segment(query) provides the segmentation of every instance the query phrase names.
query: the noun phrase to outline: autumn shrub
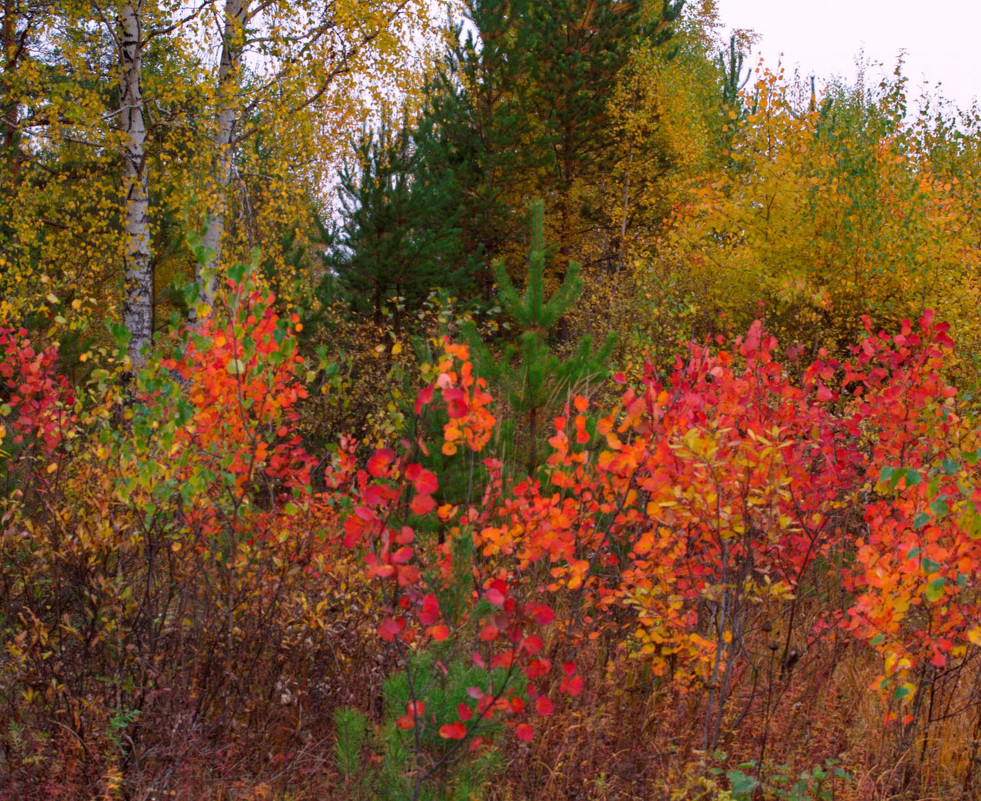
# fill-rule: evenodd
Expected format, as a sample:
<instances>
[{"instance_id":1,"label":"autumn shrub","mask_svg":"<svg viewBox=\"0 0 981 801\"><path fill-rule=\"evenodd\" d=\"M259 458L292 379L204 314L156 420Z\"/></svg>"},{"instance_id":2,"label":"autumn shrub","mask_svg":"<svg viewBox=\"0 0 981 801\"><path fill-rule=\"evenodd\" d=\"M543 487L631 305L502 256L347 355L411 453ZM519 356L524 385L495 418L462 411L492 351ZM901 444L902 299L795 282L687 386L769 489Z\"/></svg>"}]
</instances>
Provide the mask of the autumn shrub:
<instances>
[{"instance_id":1,"label":"autumn shrub","mask_svg":"<svg viewBox=\"0 0 981 801\"><path fill-rule=\"evenodd\" d=\"M352 635L366 620L342 612L359 590L344 586L352 566L336 553L337 536L310 515L309 458L287 434L302 387L292 378L295 366L288 349L279 348L284 332L261 299L243 285L231 297L228 327L207 328L175 345L182 351L143 370L128 398L106 390L76 415L38 392L15 391L14 431L28 425L45 460L22 448L7 465L21 477L5 506L3 584L5 667L1 692L8 722L4 792L19 798L53 791L67 797L128 792L139 786L179 787L185 770L236 774L239 761L261 744L263 769L279 770L296 755L300 708L317 709L316 688L325 668L315 657L325 652L365 659ZM25 501L27 479L42 483L35 506ZM324 625L326 608L341 610ZM302 701L297 696L301 685L311 691ZM85 769L74 773L67 767L75 761Z\"/></svg>"},{"instance_id":2,"label":"autumn shrub","mask_svg":"<svg viewBox=\"0 0 981 801\"><path fill-rule=\"evenodd\" d=\"M509 788L526 797L558 797L577 788L596 798L652 792L737 793L754 781L764 797L780 797L781 787L822 787L829 759L855 777L848 791L867 795L974 787L971 739L954 748L950 735L978 730L977 466L976 417L947 380L954 357L947 329L927 315L893 335L869 332L846 363L826 356L788 367L760 321L734 342L692 345L666 378L651 366L612 410L577 396L554 421L544 467L518 479L488 452L499 423L492 398L465 345L437 339L425 354L400 436L375 449L346 436L317 456L305 448L299 408L310 375L296 348L299 318L281 319L242 267L211 321L175 335L122 392L112 371L100 368L79 388L58 377L55 349L35 349L19 332L2 332L4 494L0 610L3 797L21 798L172 794L190 798L289 793L296 797L452 798ZM466 494L452 485L462 474L472 478Z\"/></svg>"},{"instance_id":3,"label":"autumn shrub","mask_svg":"<svg viewBox=\"0 0 981 801\"><path fill-rule=\"evenodd\" d=\"M392 669L415 675L417 642L461 641L472 634L479 647L453 651L495 679L463 687L472 706L455 704L451 718L432 724L417 705L399 714L400 727L437 732L452 752L478 741L477 728L503 714L521 738L532 735L522 711L529 679L550 673L534 628L549 623L544 605L516 598L502 580L466 570L455 579L484 589L487 600L472 610L457 600L454 619L443 618L434 589L449 599L453 545L426 541L417 553L411 523L435 515L436 476L410 459L420 440L401 453L381 449L359 470L355 442L343 439L314 492L311 472L317 463L301 446L295 405L305 394L291 330L242 270L231 283L224 315L174 339L168 356L149 363L125 394L115 394L103 380L76 415L64 382L48 375L54 352L35 353L23 339L8 334L4 376L11 387L5 415L17 450L4 464L14 488L5 502L3 585L5 668L1 694L6 712L4 793L29 798L52 789L65 796L135 792L140 787L185 792L208 777L226 786L243 771L255 783L268 776L303 775L304 747L340 703L370 705ZM480 451L494 420L485 408L490 398L473 377L466 350L450 344L416 405L419 413L436 398L448 406L441 451ZM13 364L40 365L21 382ZM448 507L437 518L446 525L458 512ZM40 481L28 504L24 488Z\"/></svg>"}]
</instances>

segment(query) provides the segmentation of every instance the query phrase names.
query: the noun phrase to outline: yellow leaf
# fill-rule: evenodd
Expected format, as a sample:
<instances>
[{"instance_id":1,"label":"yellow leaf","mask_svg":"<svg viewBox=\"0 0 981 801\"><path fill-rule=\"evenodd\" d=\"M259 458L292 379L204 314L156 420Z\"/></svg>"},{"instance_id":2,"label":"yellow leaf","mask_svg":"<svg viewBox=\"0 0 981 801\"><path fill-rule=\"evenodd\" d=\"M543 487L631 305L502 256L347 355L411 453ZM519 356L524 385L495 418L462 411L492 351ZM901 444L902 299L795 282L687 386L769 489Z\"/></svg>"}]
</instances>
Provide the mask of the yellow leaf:
<instances>
[{"instance_id":1,"label":"yellow leaf","mask_svg":"<svg viewBox=\"0 0 981 801\"><path fill-rule=\"evenodd\" d=\"M974 645L981 646L981 624L968 630L967 635L968 640Z\"/></svg>"}]
</instances>

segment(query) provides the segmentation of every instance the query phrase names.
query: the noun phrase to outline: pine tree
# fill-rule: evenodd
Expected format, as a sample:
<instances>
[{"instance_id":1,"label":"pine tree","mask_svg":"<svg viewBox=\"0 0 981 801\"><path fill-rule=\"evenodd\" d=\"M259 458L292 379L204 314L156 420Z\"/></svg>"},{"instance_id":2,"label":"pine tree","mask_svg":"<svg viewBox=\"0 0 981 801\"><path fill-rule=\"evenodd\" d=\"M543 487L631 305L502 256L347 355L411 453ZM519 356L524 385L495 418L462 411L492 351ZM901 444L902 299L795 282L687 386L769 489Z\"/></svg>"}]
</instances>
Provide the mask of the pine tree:
<instances>
[{"instance_id":1,"label":"pine tree","mask_svg":"<svg viewBox=\"0 0 981 801\"><path fill-rule=\"evenodd\" d=\"M652 4L639 0L464 0L465 18L448 33L452 44L442 66L428 84L424 110L406 140L412 158L401 167L410 171L408 231L398 235L416 242L423 231L431 244L428 250L430 287L451 285L460 291L475 288L479 299L488 304L493 298L493 262L501 260L514 278L520 275L525 254L519 249L521 209L534 197L544 197L550 237L558 242L545 267L545 286L552 291L560 284L572 259L588 265L593 294L604 280L604 265L620 264L626 226L639 224L624 208L623 151L632 147L610 115L611 102L637 47L661 48L671 41L683 0ZM393 235L390 207L403 203L403 186L395 182L389 204L378 204L379 220L368 225L374 204L360 203L361 227L382 226ZM560 321L559 338L569 342L576 327ZM356 256L355 261L371 260L379 251L369 242L370 251ZM362 246L353 238L349 245L355 252ZM412 270L421 278L427 273L418 266Z\"/></svg>"},{"instance_id":2,"label":"pine tree","mask_svg":"<svg viewBox=\"0 0 981 801\"><path fill-rule=\"evenodd\" d=\"M390 119L384 119L377 131L365 130L357 147L357 164L346 167L341 176L344 214L332 263L356 308L371 312L377 323L381 323L384 308L390 299L395 298L395 324L398 329L404 321L401 309L414 309L423 303L433 289L439 287L452 291L459 288L461 270L442 257L456 235L451 216L443 218L442 225L431 224L432 207L440 204L434 199L440 187L430 185L416 186L413 176L416 159L407 123L394 127Z\"/></svg>"},{"instance_id":3,"label":"pine tree","mask_svg":"<svg viewBox=\"0 0 981 801\"><path fill-rule=\"evenodd\" d=\"M416 184L431 226L455 226L459 235L446 240L442 258L468 274L485 302L493 299L492 264L515 238L512 204L513 189L525 172L524 121L516 107L514 90L523 67L515 52L516 30L525 10L520 0L466 0L465 18L450 31L451 47L442 66L428 87L426 107L413 136L418 154Z\"/></svg>"},{"instance_id":4,"label":"pine tree","mask_svg":"<svg viewBox=\"0 0 981 801\"><path fill-rule=\"evenodd\" d=\"M513 245L520 240L516 211L535 197L544 197L550 234L558 246L546 264L546 286L556 288L572 259L594 266L617 257L623 219L612 212L621 196L616 166L626 145L609 116L610 102L637 46L661 48L670 42L684 3L680 0L656 4L634 0L466 0L466 26L455 29L450 39L457 42L430 88L429 103L416 135L419 156L417 178L439 175L446 181L445 218L456 212L464 252L471 257L468 265L490 300L491 264L501 258L515 277L521 273L524 254ZM562 322L562 337L569 338Z\"/></svg>"},{"instance_id":5,"label":"pine tree","mask_svg":"<svg viewBox=\"0 0 981 801\"><path fill-rule=\"evenodd\" d=\"M479 340L472 326L466 332L474 350L480 372L491 383L498 387L499 394L510 406L512 415L523 429L515 440L524 442L525 465L530 475L539 467L537 442L548 414L571 390L603 377L616 339L611 335L596 349L590 336L583 337L574 352L563 358L551 345L561 319L575 306L583 291L578 264L571 261L559 288L546 299L545 271L546 263L544 204L540 199L531 203L530 216L531 241L525 290L520 292L509 277L502 261L494 262L494 273L499 287L497 296L504 313L514 321L518 342L509 344L496 355Z\"/></svg>"},{"instance_id":6,"label":"pine tree","mask_svg":"<svg viewBox=\"0 0 981 801\"><path fill-rule=\"evenodd\" d=\"M607 214L619 192L614 166L625 143L620 139L609 115L610 101L635 49L640 46L661 46L669 42L684 2L679 0L653 4L644 0L543 0L529 4L515 43L527 76L521 84L518 103L531 139L530 150L534 157L525 174L534 184L525 186L524 199L543 194L550 223L549 231L559 247L547 273L550 287L560 281L571 259L590 266L609 258L618 222Z\"/></svg>"}]
</instances>

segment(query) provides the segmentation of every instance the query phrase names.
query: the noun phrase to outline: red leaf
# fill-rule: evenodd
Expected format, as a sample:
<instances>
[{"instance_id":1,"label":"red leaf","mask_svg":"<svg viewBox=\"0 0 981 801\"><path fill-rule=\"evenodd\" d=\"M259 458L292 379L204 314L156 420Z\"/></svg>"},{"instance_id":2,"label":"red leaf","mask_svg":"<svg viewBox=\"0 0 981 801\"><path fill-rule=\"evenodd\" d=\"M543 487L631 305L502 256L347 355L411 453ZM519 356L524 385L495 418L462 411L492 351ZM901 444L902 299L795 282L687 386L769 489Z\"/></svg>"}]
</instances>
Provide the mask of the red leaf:
<instances>
[{"instance_id":1,"label":"red leaf","mask_svg":"<svg viewBox=\"0 0 981 801\"><path fill-rule=\"evenodd\" d=\"M529 661L524 670L528 678L533 680L545 675L549 671L551 664L548 660L536 658Z\"/></svg>"},{"instance_id":2,"label":"red leaf","mask_svg":"<svg viewBox=\"0 0 981 801\"><path fill-rule=\"evenodd\" d=\"M401 545L406 545L414 541L414 534L413 529L407 526L403 526L396 538L396 542Z\"/></svg>"},{"instance_id":3,"label":"red leaf","mask_svg":"<svg viewBox=\"0 0 981 801\"><path fill-rule=\"evenodd\" d=\"M420 572L414 565L404 565L398 568L397 577L398 583L400 587L406 587L417 582L420 577Z\"/></svg>"},{"instance_id":4,"label":"red leaf","mask_svg":"<svg viewBox=\"0 0 981 801\"><path fill-rule=\"evenodd\" d=\"M389 561L396 564L404 564L412 558L414 552L412 548L408 546L404 546L391 555Z\"/></svg>"},{"instance_id":5,"label":"red leaf","mask_svg":"<svg viewBox=\"0 0 981 801\"><path fill-rule=\"evenodd\" d=\"M436 504L431 495L422 494L414 496L410 506L413 513L419 515L423 515L427 514L435 508Z\"/></svg>"},{"instance_id":6,"label":"red leaf","mask_svg":"<svg viewBox=\"0 0 981 801\"><path fill-rule=\"evenodd\" d=\"M366 504L373 506L377 506L383 504L390 496L391 492L389 488L380 486L376 484L369 484L361 494L361 500Z\"/></svg>"},{"instance_id":7,"label":"red leaf","mask_svg":"<svg viewBox=\"0 0 981 801\"><path fill-rule=\"evenodd\" d=\"M390 466L396 457L394 451L387 449L378 449L369 460L367 466L367 470L373 477L378 478L387 477Z\"/></svg>"},{"instance_id":8,"label":"red leaf","mask_svg":"<svg viewBox=\"0 0 981 801\"><path fill-rule=\"evenodd\" d=\"M437 597L432 593L430 593L423 598L421 613L419 615L420 622L424 625L433 625L439 618L440 614Z\"/></svg>"},{"instance_id":9,"label":"red leaf","mask_svg":"<svg viewBox=\"0 0 981 801\"><path fill-rule=\"evenodd\" d=\"M398 718L396 722L398 729L412 729L415 725L415 719L412 715L406 714Z\"/></svg>"},{"instance_id":10,"label":"red leaf","mask_svg":"<svg viewBox=\"0 0 981 801\"><path fill-rule=\"evenodd\" d=\"M536 712L542 716L549 716L553 714L554 710L554 704L547 696L539 696L536 701Z\"/></svg>"},{"instance_id":11,"label":"red leaf","mask_svg":"<svg viewBox=\"0 0 981 801\"><path fill-rule=\"evenodd\" d=\"M518 739L524 742L530 742L534 736L534 732L531 726L525 723L523 723L516 726L515 733Z\"/></svg>"},{"instance_id":12,"label":"red leaf","mask_svg":"<svg viewBox=\"0 0 981 801\"><path fill-rule=\"evenodd\" d=\"M496 626L489 624L484 626L479 635L480 640L486 642L495 640L499 634L499 630Z\"/></svg>"},{"instance_id":13,"label":"red leaf","mask_svg":"<svg viewBox=\"0 0 981 801\"><path fill-rule=\"evenodd\" d=\"M352 516L345 519L344 528L345 535L343 540L344 548L351 548L359 542L364 530L364 523L358 517Z\"/></svg>"},{"instance_id":14,"label":"red leaf","mask_svg":"<svg viewBox=\"0 0 981 801\"><path fill-rule=\"evenodd\" d=\"M582 677L578 676L563 679L560 685L560 692L566 693L572 697L578 697L582 692L584 684Z\"/></svg>"},{"instance_id":15,"label":"red leaf","mask_svg":"<svg viewBox=\"0 0 981 801\"><path fill-rule=\"evenodd\" d=\"M485 598L492 604L496 606L503 606L505 599L505 595L497 588L492 587L485 591Z\"/></svg>"},{"instance_id":16,"label":"red leaf","mask_svg":"<svg viewBox=\"0 0 981 801\"><path fill-rule=\"evenodd\" d=\"M421 414L423 406L427 405L432 402L434 391L433 387L429 386L420 391L415 402L414 410L416 415Z\"/></svg>"},{"instance_id":17,"label":"red leaf","mask_svg":"<svg viewBox=\"0 0 981 801\"><path fill-rule=\"evenodd\" d=\"M399 635L404 627L404 621L401 625L390 617L385 617L379 627L378 632L380 637L387 641L392 641Z\"/></svg>"},{"instance_id":18,"label":"red leaf","mask_svg":"<svg viewBox=\"0 0 981 801\"><path fill-rule=\"evenodd\" d=\"M438 490L438 481L436 476L433 472L426 470L421 470L416 477L412 478L414 488L418 493L430 495Z\"/></svg>"}]
</instances>

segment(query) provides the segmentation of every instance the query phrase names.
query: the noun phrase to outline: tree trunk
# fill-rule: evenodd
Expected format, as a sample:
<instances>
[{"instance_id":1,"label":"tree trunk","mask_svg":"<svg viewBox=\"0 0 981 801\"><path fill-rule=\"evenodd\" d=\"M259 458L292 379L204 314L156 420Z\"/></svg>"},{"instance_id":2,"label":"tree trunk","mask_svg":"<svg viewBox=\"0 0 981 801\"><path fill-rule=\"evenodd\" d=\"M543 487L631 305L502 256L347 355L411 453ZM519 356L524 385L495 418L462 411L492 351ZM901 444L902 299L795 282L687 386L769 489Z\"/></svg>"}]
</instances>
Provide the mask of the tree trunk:
<instances>
[{"instance_id":1,"label":"tree trunk","mask_svg":"<svg viewBox=\"0 0 981 801\"><path fill-rule=\"evenodd\" d=\"M16 25L17 18L14 0L4 0L4 12L2 28L3 68L4 79L2 84L3 98L2 123L2 151L13 183L16 179L17 161L15 154L16 150L16 137L18 121L18 104L10 95L10 85L13 81L13 73L15 69Z\"/></svg>"},{"instance_id":2,"label":"tree trunk","mask_svg":"<svg viewBox=\"0 0 981 801\"><path fill-rule=\"evenodd\" d=\"M141 23L143 0L132 0L123 4L119 14L120 40L120 124L124 137L123 149L124 171L123 185L126 198L124 217L125 238L123 324L131 336L128 352L135 371L145 363L145 352L152 344L152 309L153 279L149 219L148 180L145 155L146 128L143 110L141 79L142 58Z\"/></svg>"},{"instance_id":3,"label":"tree trunk","mask_svg":"<svg viewBox=\"0 0 981 801\"><path fill-rule=\"evenodd\" d=\"M238 73L243 51L249 0L225 0L223 20L222 45L216 97L217 107L215 140L216 160L214 168L212 194L209 204L206 232L202 241L207 254L205 264L198 264L196 271L199 301L210 307L213 303L218 269L220 262L227 207L227 188L231 181L238 87ZM197 321L197 310L192 308L191 319Z\"/></svg>"},{"instance_id":4,"label":"tree trunk","mask_svg":"<svg viewBox=\"0 0 981 801\"><path fill-rule=\"evenodd\" d=\"M18 71L24 61L28 59L28 43L33 23L48 10L15 0L3 0L2 43L2 74L0 78L0 124L2 131L0 138L5 175L0 175L0 183L6 192L16 185L25 156L21 148L20 117L20 102L17 89Z\"/></svg>"}]
</instances>

